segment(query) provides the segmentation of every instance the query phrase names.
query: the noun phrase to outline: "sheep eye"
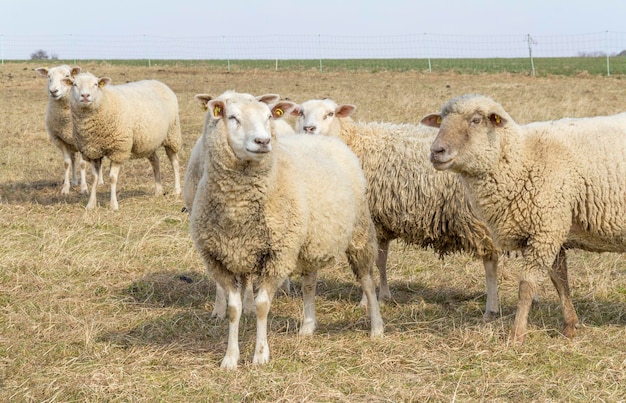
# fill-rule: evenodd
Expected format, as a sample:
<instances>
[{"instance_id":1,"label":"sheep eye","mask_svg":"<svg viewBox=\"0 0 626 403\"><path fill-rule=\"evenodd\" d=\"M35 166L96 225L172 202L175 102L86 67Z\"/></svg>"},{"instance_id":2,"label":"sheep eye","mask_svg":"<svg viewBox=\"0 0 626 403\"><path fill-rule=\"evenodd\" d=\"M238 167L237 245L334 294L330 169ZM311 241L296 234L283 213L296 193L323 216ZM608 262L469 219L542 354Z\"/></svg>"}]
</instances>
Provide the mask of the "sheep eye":
<instances>
[{"instance_id":1,"label":"sheep eye","mask_svg":"<svg viewBox=\"0 0 626 403\"><path fill-rule=\"evenodd\" d=\"M325 118L332 118L334 116L334 112L329 112L326 116Z\"/></svg>"},{"instance_id":2,"label":"sheep eye","mask_svg":"<svg viewBox=\"0 0 626 403\"><path fill-rule=\"evenodd\" d=\"M298 116L304 117L304 112L302 111L298 111Z\"/></svg>"},{"instance_id":3,"label":"sheep eye","mask_svg":"<svg viewBox=\"0 0 626 403\"><path fill-rule=\"evenodd\" d=\"M475 117L477 118L473 118L471 121L472 124L480 124L481 122L481 118Z\"/></svg>"},{"instance_id":4,"label":"sheep eye","mask_svg":"<svg viewBox=\"0 0 626 403\"><path fill-rule=\"evenodd\" d=\"M240 123L238 119L233 115L232 115L227 118L236 124L239 125L240 125Z\"/></svg>"}]
</instances>

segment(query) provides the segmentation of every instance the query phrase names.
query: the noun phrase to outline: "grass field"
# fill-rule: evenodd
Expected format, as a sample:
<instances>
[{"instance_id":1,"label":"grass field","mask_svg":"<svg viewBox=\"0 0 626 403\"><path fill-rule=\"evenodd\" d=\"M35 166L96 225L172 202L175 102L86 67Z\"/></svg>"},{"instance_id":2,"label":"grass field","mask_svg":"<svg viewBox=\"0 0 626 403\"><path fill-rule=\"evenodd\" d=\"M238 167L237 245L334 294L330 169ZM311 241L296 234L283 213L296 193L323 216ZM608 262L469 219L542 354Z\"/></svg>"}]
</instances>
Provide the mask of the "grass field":
<instances>
[{"instance_id":1,"label":"grass field","mask_svg":"<svg viewBox=\"0 0 626 403\"><path fill-rule=\"evenodd\" d=\"M503 258L499 275L501 318L487 324L481 321L486 296L482 263L460 253L441 260L430 251L393 242L389 263L389 278L394 300L381 307L386 333L382 339L369 340L367 316L357 307L361 292L349 269L342 264L319 274L317 309L319 325L313 337L301 338L297 334L302 308L298 278L294 278L295 293L275 298L269 320L270 364L261 367L252 365L256 320L245 317L240 330L241 359L238 371L224 371L218 367L226 349L227 322L210 318L215 289L190 241L187 215L181 212L182 200L171 195L173 176L164 152L160 153L166 196L154 197L150 163L141 159L123 165L118 184L120 211L108 210L108 185L99 188L99 208L86 212L87 198L73 188L69 196L60 195L63 170L60 152L48 141L44 123L46 103L45 80L34 73L35 63L6 63L0 71L0 400L16 402L131 401L274 401L626 401L626 262L620 254L568 253L573 298L581 323L577 337L569 340L560 335L561 315L558 299L549 280L540 289L540 300L531 313L527 340L523 346L509 347L506 336L516 307L519 257ZM466 93L482 93L501 102L517 122L610 114L626 110L626 84L620 76L606 77L590 74L531 76L507 73L426 73L419 71L340 71L247 69L228 73L218 66L154 63L150 66L86 62L80 67L118 83L154 77L168 84L179 97L184 146L180 156L183 167L202 126L203 112L192 98L195 93L219 94L229 89L256 94L275 93L297 102L327 96L339 102L356 104L356 119L416 123L426 114L438 110L447 99Z\"/></svg>"}]
</instances>

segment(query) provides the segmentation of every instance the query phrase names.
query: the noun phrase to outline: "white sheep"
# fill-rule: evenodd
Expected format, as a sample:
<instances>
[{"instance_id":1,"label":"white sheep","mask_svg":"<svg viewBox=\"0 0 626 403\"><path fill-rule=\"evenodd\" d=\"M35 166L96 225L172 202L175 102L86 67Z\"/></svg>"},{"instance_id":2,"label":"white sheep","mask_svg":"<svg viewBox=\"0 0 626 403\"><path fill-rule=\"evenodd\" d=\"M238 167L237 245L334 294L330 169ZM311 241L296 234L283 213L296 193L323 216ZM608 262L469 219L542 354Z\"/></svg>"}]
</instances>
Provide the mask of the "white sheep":
<instances>
[{"instance_id":1,"label":"white sheep","mask_svg":"<svg viewBox=\"0 0 626 403\"><path fill-rule=\"evenodd\" d=\"M271 132L271 120L295 105L290 102L279 102L272 109L248 95L227 92L210 101L203 135L205 139L205 172L198 185L190 220L190 232L195 245L212 276L228 294L229 330L227 351L220 366L231 369L236 368L239 358L238 329L242 306L240 285L243 279L254 275L258 281L258 292L255 300L257 319L257 337L253 362L259 364L268 363L270 355L267 340L267 318L274 292L292 272L301 273L304 302L301 335L311 335L316 325L314 304L317 270L345 254L364 291L368 297L372 337L382 336L383 324L375 294L374 283L371 276L376 250L375 232L367 206L366 195L366 182L356 157L344 144L336 139L319 136L304 139L294 135L278 136Z\"/></svg>"},{"instance_id":2,"label":"white sheep","mask_svg":"<svg viewBox=\"0 0 626 403\"><path fill-rule=\"evenodd\" d=\"M109 85L111 80L107 77L99 78L90 73L81 73L73 78L64 79L65 84L72 87L70 93L70 106L72 114L73 132L75 142L83 157L93 163L94 181L86 209L92 209L97 205L96 190L96 180L100 174L102 158L107 156L111 162L110 174L111 188L110 204L113 211L118 209L116 188L119 171L122 163L132 158L147 158L152 166L155 179L155 195L163 194L158 156L156 150L163 145L174 172L174 190L176 195L181 193L178 158L177 154L182 143L177 98L173 91L165 84L156 80L146 80L119 85Z\"/></svg>"},{"instance_id":3,"label":"white sheep","mask_svg":"<svg viewBox=\"0 0 626 403\"><path fill-rule=\"evenodd\" d=\"M86 179L86 164L83 160L73 139L70 107L68 95L70 88L62 83L63 79L74 77L80 72L81 68L77 66L73 68L67 65L62 65L50 68L42 67L34 69L38 74L47 78L47 87L48 101L45 120L46 128L50 141L61 151L64 163L64 178L61 194L69 194L70 186L79 184L77 173L78 169L80 176L80 192L85 194L88 190Z\"/></svg>"},{"instance_id":4,"label":"white sheep","mask_svg":"<svg viewBox=\"0 0 626 403\"><path fill-rule=\"evenodd\" d=\"M183 198L185 206L184 210L191 214L194 200L198 184L201 178L204 173L205 155L203 151L205 147L204 135L200 135L196 141L190 155L183 183ZM226 297L223 289L217 283L215 302L211 317L224 318L226 310ZM249 313L254 312L254 298L252 292L252 281L247 281L249 282L242 287L245 291L243 300L244 312ZM281 119L272 119L272 129L278 134L288 134L294 132L293 128L286 122ZM208 103L213 97L209 94L197 94L193 97L200 105L204 111L208 111ZM255 97L256 100L266 103L269 105L277 102L281 97L277 94L267 94ZM289 280L287 279L282 288L289 293Z\"/></svg>"},{"instance_id":5,"label":"white sheep","mask_svg":"<svg viewBox=\"0 0 626 403\"><path fill-rule=\"evenodd\" d=\"M469 203L461 183L455 174L443 174L434 170L429 161L429 148L436 133L434 129L422 125L355 122L349 117L357 107L348 104L338 105L330 99L305 101L291 112L296 116L296 131L311 134L325 134L339 137L354 151L361 161L368 184L368 194L369 206L376 229L379 248L377 266L380 274L379 299L391 298L386 272L389 243L398 237L407 243L426 248L430 247L442 256L453 252L466 251L482 259L486 278L487 297L484 318L489 321L499 314L497 274L498 251L493 242L486 224L478 218Z\"/></svg>"},{"instance_id":6,"label":"white sheep","mask_svg":"<svg viewBox=\"0 0 626 403\"><path fill-rule=\"evenodd\" d=\"M498 246L507 251L522 251L524 261L520 281L516 316L511 332L512 341L522 343L526 334L529 310L540 279L547 270L559 294L564 316L564 336L575 336L578 319L572 303L568 284L564 248L577 248L598 252L626 252L626 118L626 113L610 116L538 122L525 125L517 125L500 104L485 96L467 95L451 100L444 105L440 114L432 114L421 119L424 124L439 128L439 132L431 147L431 161L436 169L452 171L459 174L476 207L491 229Z\"/></svg>"}]
</instances>

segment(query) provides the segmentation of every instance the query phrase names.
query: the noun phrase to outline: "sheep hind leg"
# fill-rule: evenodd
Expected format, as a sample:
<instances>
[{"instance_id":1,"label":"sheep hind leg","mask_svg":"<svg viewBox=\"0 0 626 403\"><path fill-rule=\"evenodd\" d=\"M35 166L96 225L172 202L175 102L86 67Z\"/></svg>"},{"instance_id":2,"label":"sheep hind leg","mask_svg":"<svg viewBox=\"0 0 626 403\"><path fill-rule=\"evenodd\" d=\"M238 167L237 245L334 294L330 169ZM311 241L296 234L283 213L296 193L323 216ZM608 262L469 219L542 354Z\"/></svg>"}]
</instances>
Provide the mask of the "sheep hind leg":
<instances>
[{"instance_id":1,"label":"sheep hind leg","mask_svg":"<svg viewBox=\"0 0 626 403\"><path fill-rule=\"evenodd\" d=\"M568 281L568 273L565 249L561 248L554 262L550 271L550 278L553 284L556 289L560 299L561 305L563 311L564 321L563 333L566 337L571 338L575 336L578 324L578 318L573 306Z\"/></svg>"},{"instance_id":2,"label":"sheep hind leg","mask_svg":"<svg viewBox=\"0 0 626 403\"><path fill-rule=\"evenodd\" d=\"M495 254L483 257L483 262L485 274L485 278L487 291L486 306L483 316L483 320L487 322L496 319L499 313L498 292L498 280L497 276L498 258L499 257Z\"/></svg>"},{"instance_id":3,"label":"sheep hind leg","mask_svg":"<svg viewBox=\"0 0 626 403\"><path fill-rule=\"evenodd\" d=\"M299 333L302 336L312 335L316 327L315 302L317 272L310 272L303 275L302 280L303 306L303 321Z\"/></svg>"},{"instance_id":4,"label":"sheep hind leg","mask_svg":"<svg viewBox=\"0 0 626 403\"><path fill-rule=\"evenodd\" d=\"M92 174L94 179L92 185L89 200L86 206L86 209L90 210L96 207L97 203L97 194L96 196L97 188L97 184L98 178L100 174L101 169L102 159L98 159L93 161L92 162Z\"/></svg>"},{"instance_id":5,"label":"sheep hind leg","mask_svg":"<svg viewBox=\"0 0 626 403\"><path fill-rule=\"evenodd\" d=\"M380 312L380 307L376 295L375 285L372 276L373 259L374 255L370 256L369 250L363 249L357 249L350 247L346 254L350 265L353 271L361 283L362 290L366 297L367 301L367 309L369 313L371 325L370 336L373 338L382 336L384 332L384 326ZM370 245L368 244L366 248Z\"/></svg>"},{"instance_id":6,"label":"sheep hind leg","mask_svg":"<svg viewBox=\"0 0 626 403\"><path fill-rule=\"evenodd\" d=\"M163 195L163 189L161 180L160 165L158 156L156 152L153 152L148 158L152 167L154 175L155 185L155 195L158 196Z\"/></svg>"},{"instance_id":7,"label":"sheep hind leg","mask_svg":"<svg viewBox=\"0 0 626 403\"><path fill-rule=\"evenodd\" d=\"M177 153L168 148L165 148L166 153L169 160L171 164L174 175L174 191L177 196L181 194L181 188L179 163Z\"/></svg>"},{"instance_id":8,"label":"sheep hind leg","mask_svg":"<svg viewBox=\"0 0 626 403\"><path fill-rule=\"evenodd\" d=\"M379 239L378 252L376 259L376 265L378 269L380 281L379 282L379 295L378 297L379 303L391 299L391 294L387 278L386 269L386 265L388 257L388 250L390 241L386 239ZM359 305L361 308L367 308L367 297L364 291Z\"/></svg>"}]
</instances>

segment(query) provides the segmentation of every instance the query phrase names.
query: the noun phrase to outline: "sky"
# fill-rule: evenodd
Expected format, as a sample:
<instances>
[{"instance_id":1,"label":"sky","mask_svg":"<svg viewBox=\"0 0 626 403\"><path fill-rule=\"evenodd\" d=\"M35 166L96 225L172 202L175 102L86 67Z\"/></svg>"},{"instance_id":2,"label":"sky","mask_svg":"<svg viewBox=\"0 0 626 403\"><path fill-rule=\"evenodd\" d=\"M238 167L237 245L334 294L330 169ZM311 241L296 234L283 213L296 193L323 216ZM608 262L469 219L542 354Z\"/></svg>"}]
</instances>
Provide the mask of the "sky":
<instances>
[{"instance_id":1,"label":"sky","mask_svg":"<svg viewBox=\"0 0 626 403\"><path fill-rule=\"evenodd\" d=\"M296 1L282 0L144 0L70 1L13 0L4 2L0 16L0 35L9 39L60 35L85 36L109 36L142 35L166 37L196 37L242 35L282 35L286 37L300 35L399 35L427 33L469 35L568 35L609 31L626 32L623 0L485 0L469 1L437 0L300 0Z\"/></svg>"}]
</instances>

